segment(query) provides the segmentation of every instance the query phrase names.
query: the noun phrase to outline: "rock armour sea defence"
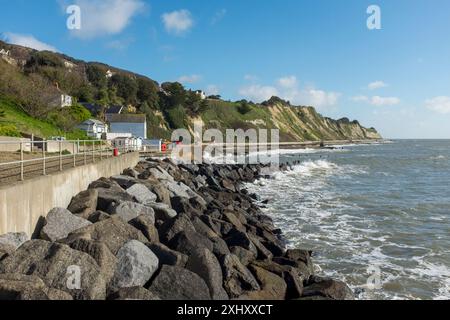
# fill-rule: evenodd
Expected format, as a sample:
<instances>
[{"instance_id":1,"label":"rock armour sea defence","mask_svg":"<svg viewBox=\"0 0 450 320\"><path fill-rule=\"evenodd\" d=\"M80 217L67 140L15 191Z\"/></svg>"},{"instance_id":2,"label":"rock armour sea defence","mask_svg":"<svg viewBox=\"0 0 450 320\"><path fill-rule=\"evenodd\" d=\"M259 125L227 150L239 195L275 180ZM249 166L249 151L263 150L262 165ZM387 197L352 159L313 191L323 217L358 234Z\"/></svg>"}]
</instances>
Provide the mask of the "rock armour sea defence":
<instances>
[{"instance_id":1,"label":"rock armour sea defence","mask_svg":"<svg viewBox=\"0 0 450 320\"><path fill-rule=\"evenodd\" d=\"M109 178L102 178L92 183L87 190L75 196L67 209L55 208L48 214L41 230L35 233L40 238L28 240L24 234L11 234L0 236L0 299L17 300L216 300L240 299L245 300L330 300L353 299L353 293L346 284L336 280L315 276L310 251L301 248L287 250L281 231L274 226L272 220L262 213L257 203L260 197L248 193L241 185L246 182L252 182L261 177L262 165L177 165L169 160L148 159L124 171L122 175Z\"/></svg>"}]
</instances>

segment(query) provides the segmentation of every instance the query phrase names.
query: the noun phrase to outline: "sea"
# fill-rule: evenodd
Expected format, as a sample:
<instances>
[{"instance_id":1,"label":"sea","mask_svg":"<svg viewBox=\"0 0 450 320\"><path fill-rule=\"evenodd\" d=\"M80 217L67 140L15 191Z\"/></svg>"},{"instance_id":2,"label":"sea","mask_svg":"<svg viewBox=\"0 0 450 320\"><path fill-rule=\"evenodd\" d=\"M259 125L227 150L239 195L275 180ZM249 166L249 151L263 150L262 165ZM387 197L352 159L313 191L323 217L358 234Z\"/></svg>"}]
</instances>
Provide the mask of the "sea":
<instances>
[{"instance_id":1,"label":"sea","mask_svg":"<svg viewBox=\"0 0 450 320\"><path fill-rule=\"evenodd\" d=\"M419 299L450 299L450 140L395 140L376 143L338 146L334 149L319 150L309 149L280 151L280 162L292 164L291 170L275 173L246 186L252 192L269 201L263 209L283 231L289 247L312 250L317 274L325 277L329 276L346 282L354 291L358 299L366 300Z\"/></svg>"}]
</instances>

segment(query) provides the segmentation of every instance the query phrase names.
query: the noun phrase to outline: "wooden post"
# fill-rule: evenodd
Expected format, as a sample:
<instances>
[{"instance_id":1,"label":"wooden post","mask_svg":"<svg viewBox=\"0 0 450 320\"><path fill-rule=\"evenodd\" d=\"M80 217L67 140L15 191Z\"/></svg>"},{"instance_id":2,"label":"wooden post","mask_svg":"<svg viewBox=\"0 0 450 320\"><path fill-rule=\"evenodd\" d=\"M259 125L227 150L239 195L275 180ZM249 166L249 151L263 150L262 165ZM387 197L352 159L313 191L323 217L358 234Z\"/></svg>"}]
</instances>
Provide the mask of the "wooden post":
<instances>
[{"instance_id":1,"label":"wooden post","mask_svg":"<svg viewBox=\"0 0 450 320\"><path fill-rule=\"evenodd\" d=\"M20 177L21 181L24 181L24 157L23 142L21 142L20 145L20 150L21 164L21 168Z\"/></svg>"},{"instance_id":2,"label":"wooden post","mask_svg":"<svg viewBox=\"0 0 450 320\"><path fill-rule=\"evenodd\" d=\"M63 142L59 141L59 163L60 171L63 171L62 154L62 143Z\"/></svg>"},{"instance_id":3,"label":"wooden post","mask_svg":"<svg viewBox=\"0 0 450 320\"><path fill-rule=\"evenodd\" d=\"M43 160L43 174L45 177L46 173L46 157L45 148L44 144L46 143L43 139L42 144Z\"/></svg>"}]
</instances>

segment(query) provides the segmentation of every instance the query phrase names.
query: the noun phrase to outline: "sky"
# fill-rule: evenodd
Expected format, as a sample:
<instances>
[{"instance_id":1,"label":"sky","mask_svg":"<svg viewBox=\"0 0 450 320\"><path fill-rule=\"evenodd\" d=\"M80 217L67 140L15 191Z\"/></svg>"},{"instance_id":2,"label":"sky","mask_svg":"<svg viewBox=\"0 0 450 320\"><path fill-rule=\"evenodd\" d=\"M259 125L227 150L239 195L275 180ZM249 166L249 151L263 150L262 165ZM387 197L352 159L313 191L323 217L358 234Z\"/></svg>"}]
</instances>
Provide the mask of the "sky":
<instances>
[{"instance_id":1,"label":"sky","mask_svg":"<svg viewBox=\"0 0 450 320\"><path fill-rule=\"evenodd\" d=\"M297 105L314 105L322 115L334 118L346 117L359 120L364 126L375 127L385 138L450 138L450 0L351 0L341 1L319 0L80 0L0 0L0 38L8 42L29 46L37 49L57 51L82 60L102 62L147 76L159 82L180 81L188 88L205 90L209 94L219 94L226 100L246 99L260 102L277 95ZM69 29L67 19L74 27L72 16L65 11L72 5L80 7L80 29ZM372 20L374 11L368 12L368 7L376 4L380 11L380 20ZM379 28L369 29L367 20L380 23Z\"/></svg>"}]
</instances>

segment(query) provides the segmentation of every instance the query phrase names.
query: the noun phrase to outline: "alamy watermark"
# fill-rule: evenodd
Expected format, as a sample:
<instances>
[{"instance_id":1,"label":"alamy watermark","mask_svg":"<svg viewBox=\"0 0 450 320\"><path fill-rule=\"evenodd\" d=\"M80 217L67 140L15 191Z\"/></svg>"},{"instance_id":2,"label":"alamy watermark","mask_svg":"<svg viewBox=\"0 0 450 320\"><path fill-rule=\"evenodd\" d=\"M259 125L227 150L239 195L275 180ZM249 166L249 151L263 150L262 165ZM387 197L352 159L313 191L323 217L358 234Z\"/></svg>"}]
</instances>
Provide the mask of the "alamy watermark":
<instances>
[{"instance_id":1,"label":"alamy watermark","mask_svg":"<svg viewBox=\"0 0 450 320\"><path fill-rule=\"evenodd\" d=\"M66 23L68 29L71 30L80 30L82 26L81 13L81 8L77 5L71 5L67 7L66 12L69 16Z\"/></svg>"},{"instance_id":2,"label":"alamy watermark","mask_svg":"<svg viewBox=\"0 0 450 320\"><path fill-rule=\"evenodd\" d=\"M370 5L367 9L367 13L369 16L367 20L367 28L370 30L381 30L382 28L381 14L381 10L380 6L376 5Z\"/></svg>"},{"instance_id":3,"label":"alamy watermark","mask_svg":"<svg viewBox=\"0 0 450 320\"><path fill-rule=\"evenodd\" d=\"M228 164L261 164L279 167L280 162L279 153L280 142L278 129L250 129L246 130L242 129L228 129L223 132L217 129L209 129L204 131L202 125L195 124L193 132L186 129L179 129L174 131L172 135L172 141L180 141L172 150L172 159L185 163L195 163L199 164L211 159L211 157L217 162Z\"/></svg>"}]
</instances>

